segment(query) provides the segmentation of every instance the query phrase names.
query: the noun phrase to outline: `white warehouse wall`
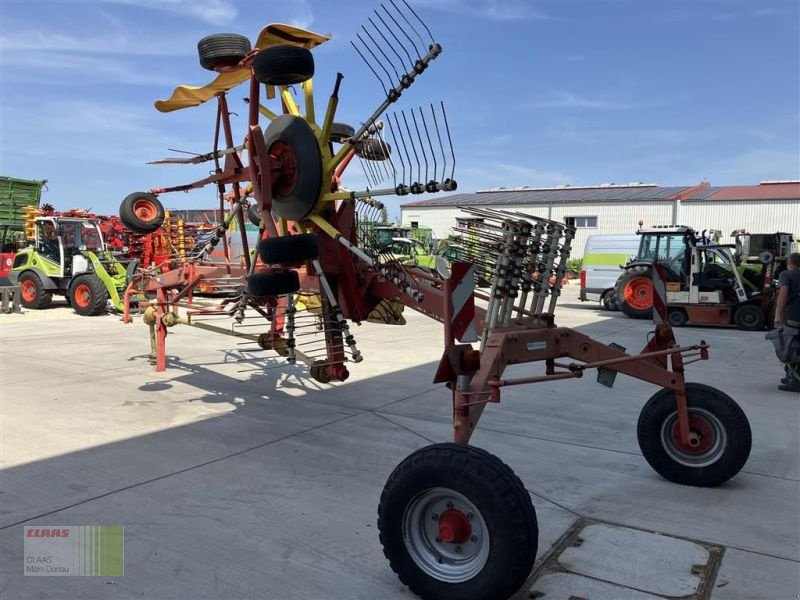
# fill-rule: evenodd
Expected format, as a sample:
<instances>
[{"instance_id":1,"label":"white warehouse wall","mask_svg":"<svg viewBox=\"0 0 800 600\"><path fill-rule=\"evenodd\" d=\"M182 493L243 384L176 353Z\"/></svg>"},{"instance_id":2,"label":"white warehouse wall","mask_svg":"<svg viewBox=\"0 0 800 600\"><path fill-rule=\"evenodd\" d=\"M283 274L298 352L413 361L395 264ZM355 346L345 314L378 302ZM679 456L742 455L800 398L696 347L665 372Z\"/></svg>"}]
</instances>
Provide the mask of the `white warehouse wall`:
<instances>
[{"instance_id":1,"label":"white warehouse wall","mask_svg":"<svg viewBox=\"0 0 800 600\"><path fill-rule=\"evenodd\" d=\"M800 200L764 200L750 201L746 200L718 201L688 201L680 203L678 220L679 224L688 225L698 230L707 229L716 229L721 230L724 242L733 241L729 236L733 230L745 228L751 233L765 233L784 232L794 234L795 240L800 240Z\"/></svg>"}]
</instances>

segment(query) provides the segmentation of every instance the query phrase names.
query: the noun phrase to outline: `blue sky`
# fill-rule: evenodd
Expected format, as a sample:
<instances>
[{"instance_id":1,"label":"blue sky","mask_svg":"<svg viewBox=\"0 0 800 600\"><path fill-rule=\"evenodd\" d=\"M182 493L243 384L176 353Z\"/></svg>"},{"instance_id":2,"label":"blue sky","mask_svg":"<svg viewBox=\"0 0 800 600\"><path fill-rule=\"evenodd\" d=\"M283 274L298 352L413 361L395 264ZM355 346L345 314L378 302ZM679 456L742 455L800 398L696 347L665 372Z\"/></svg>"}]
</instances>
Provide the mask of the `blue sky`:
<instances>
[{"instance_id":1,"label":"blue sky","mask_svg":"<svg viewBox=\"0 0 800 600\"><path fill-rule=\"evenodd\" d=\"M765 179L800 179L800 2L793 0L417 0L414 4L445 50L400 102L404 109L444 99L448 110L458 161L456 176L462 192L497 187L643 181L661 184L747 184ZM167 147L207 153L212 143L215 103L170 114L157 113L152 102L168 96L175 84L204 84L212 75L197 64L196 40L213 32L238 32L254 39L263 24L283 21L335 36L317 50L315 86L322 107L338 70L345 74L337 119L359 124L381 100L381 91L348 42L378 2L307 0L1 0L0 5L0 101L0 175L50 180L45 199L59 208L86 207L113 214L122 198L132 191L183 183L206 176L207 166L148 167L144 162L168 156ZM163 197L170 207L208 207L216 202L213 188ZM240 139L245 132L243 92L232 92L231 108L243 116L233 124ZM353 170L348 187L364 185L362 172ZM393 217L400 200L388 201Z\"/></svg>"}]
</instances>

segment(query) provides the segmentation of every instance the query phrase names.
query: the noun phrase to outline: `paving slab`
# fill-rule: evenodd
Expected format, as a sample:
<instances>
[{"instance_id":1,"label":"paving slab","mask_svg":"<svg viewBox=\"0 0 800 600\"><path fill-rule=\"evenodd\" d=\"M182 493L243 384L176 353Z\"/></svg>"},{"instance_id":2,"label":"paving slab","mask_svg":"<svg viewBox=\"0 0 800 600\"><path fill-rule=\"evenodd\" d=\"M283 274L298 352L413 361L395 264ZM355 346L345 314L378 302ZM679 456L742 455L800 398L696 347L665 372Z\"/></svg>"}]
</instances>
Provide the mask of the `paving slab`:
<instances>
[{"instance_id":1,"label":"paving slab","mask_svg":"<svg viewBox=\"0 0 800 600\"><path fill-rule=\"evenodd\" d=\"M656 596L640 591L569 573L552 572L546 574L539 578L529 592L528 597L533 600L638 600L661 600L662 597Z\"/></svg>"}]
</instances>

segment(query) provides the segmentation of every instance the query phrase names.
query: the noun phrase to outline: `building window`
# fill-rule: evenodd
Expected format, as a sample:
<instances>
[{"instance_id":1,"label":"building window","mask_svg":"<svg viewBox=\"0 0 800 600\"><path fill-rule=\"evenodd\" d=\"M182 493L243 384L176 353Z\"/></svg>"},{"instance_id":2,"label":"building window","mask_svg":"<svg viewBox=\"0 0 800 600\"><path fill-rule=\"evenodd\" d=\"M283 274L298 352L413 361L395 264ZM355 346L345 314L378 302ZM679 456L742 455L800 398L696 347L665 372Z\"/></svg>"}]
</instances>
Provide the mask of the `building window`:
<instances>
[{"instance_id":1,"label":"building window","mask_svg":"<svg viewBox=\"0 0 800 600\"><path fill-rule=\"evenodd\" d=\"M418 228L419 226L419 222L417 221L412 221L410 222L411 228Z\"/></svg>"},{"instance_id":2,"label":"building window","mask_svg":"<svg viewBox=\"0 0 800 600\"><path fill-rule=\"evenodd\" d=\"M597 216L580 216L578 217L566 217L565 220L566 225L571 226L577 228L597 228Z\"/></svg>"}]
</instances>

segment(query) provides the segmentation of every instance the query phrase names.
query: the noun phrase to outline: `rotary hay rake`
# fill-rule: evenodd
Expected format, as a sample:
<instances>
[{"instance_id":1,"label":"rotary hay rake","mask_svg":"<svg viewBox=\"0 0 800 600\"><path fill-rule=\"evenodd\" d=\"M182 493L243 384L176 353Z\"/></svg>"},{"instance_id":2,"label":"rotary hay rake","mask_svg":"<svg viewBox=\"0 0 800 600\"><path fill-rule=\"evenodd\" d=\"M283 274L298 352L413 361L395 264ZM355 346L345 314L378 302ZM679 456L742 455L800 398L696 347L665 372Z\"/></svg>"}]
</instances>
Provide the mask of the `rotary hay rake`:
<instances>
[{"instance_id":1,"label":"rotary hay rake","mask_svg":"<svg viewBox=\"0 0 800 600\"><path fill-rule=\"evenodd\" d=\"M264 27L253 49L243 36L222 33L199 42L201 64L219 74L205 87L178 86L170 99L155 103L164 113L216 99L217 110L213 152L161 163L215 163L211 176L189 184L129 195L121 214L135 214L141 227L157 227L161 194L216 184L227 217L204 247L186 259L141 273L136 285L156 298L144 306L144 321L150 325L152 355L158 371L166 369L166 330L180 323L248 339L310 369L310 376L325 383L347 380L347 363L363 360L349 325L369 319L402 324L401 305L444 323L444 351L433 381L447 384L452 394L454 442L423 447L400 463L385 483L377 514L383 550L400 579L422 598L494 599L511 597L527 579L536 556L539 530L529 494L511 469L493 455L467 444L487 403L499 403L503 387L579 377L596 368L599 382L611 387L619 372L660 386L638 417L638 442L645 458L662 477L686 485L717 486L734 476L748 459L751 441L748 420L736 403L717 389L684 381L684 365L709 358L707 343L679 347L668 324L659 323L639 355L594 341L582 333L555 325L554 316L574 232L564 224L517 212L471 208L460 233L467 254L477 260L440 265L436 273L403 265L382 250L367 228L357 226L383 209L378 196L454 191L455 158L444 104L384 114L443 51L428 28L404 0L390 0L373 13L352 44L382 86L385 97L358 129L334 122L343 75L337 74L322 122L315 120L312 49L329 38L284 24ZM248 82L248 128L242 144L235 145L227 99L228 90ZM259 245L252 254L242 232L243 255L232 261L225 234L235 221L243 233L248 209L260 226ZM192 298L198 284L236 286L238 293L213 304ZM343 187L342 174L355 157L361 164L369 189L354 192ZM544 374L513 379L502 377L508 365L543 361ZM488 295L473 289L477 270L493 273ZM206 257L221 242L227 260L215 263ZM299 86L305 103L302 112L289 86ZM279 113L261 103L262 86L267 100L281 104ZM377 187L390 178L392 187ZM261 115L270 123L262 130Z\"/></svg>"}]
</instances>

